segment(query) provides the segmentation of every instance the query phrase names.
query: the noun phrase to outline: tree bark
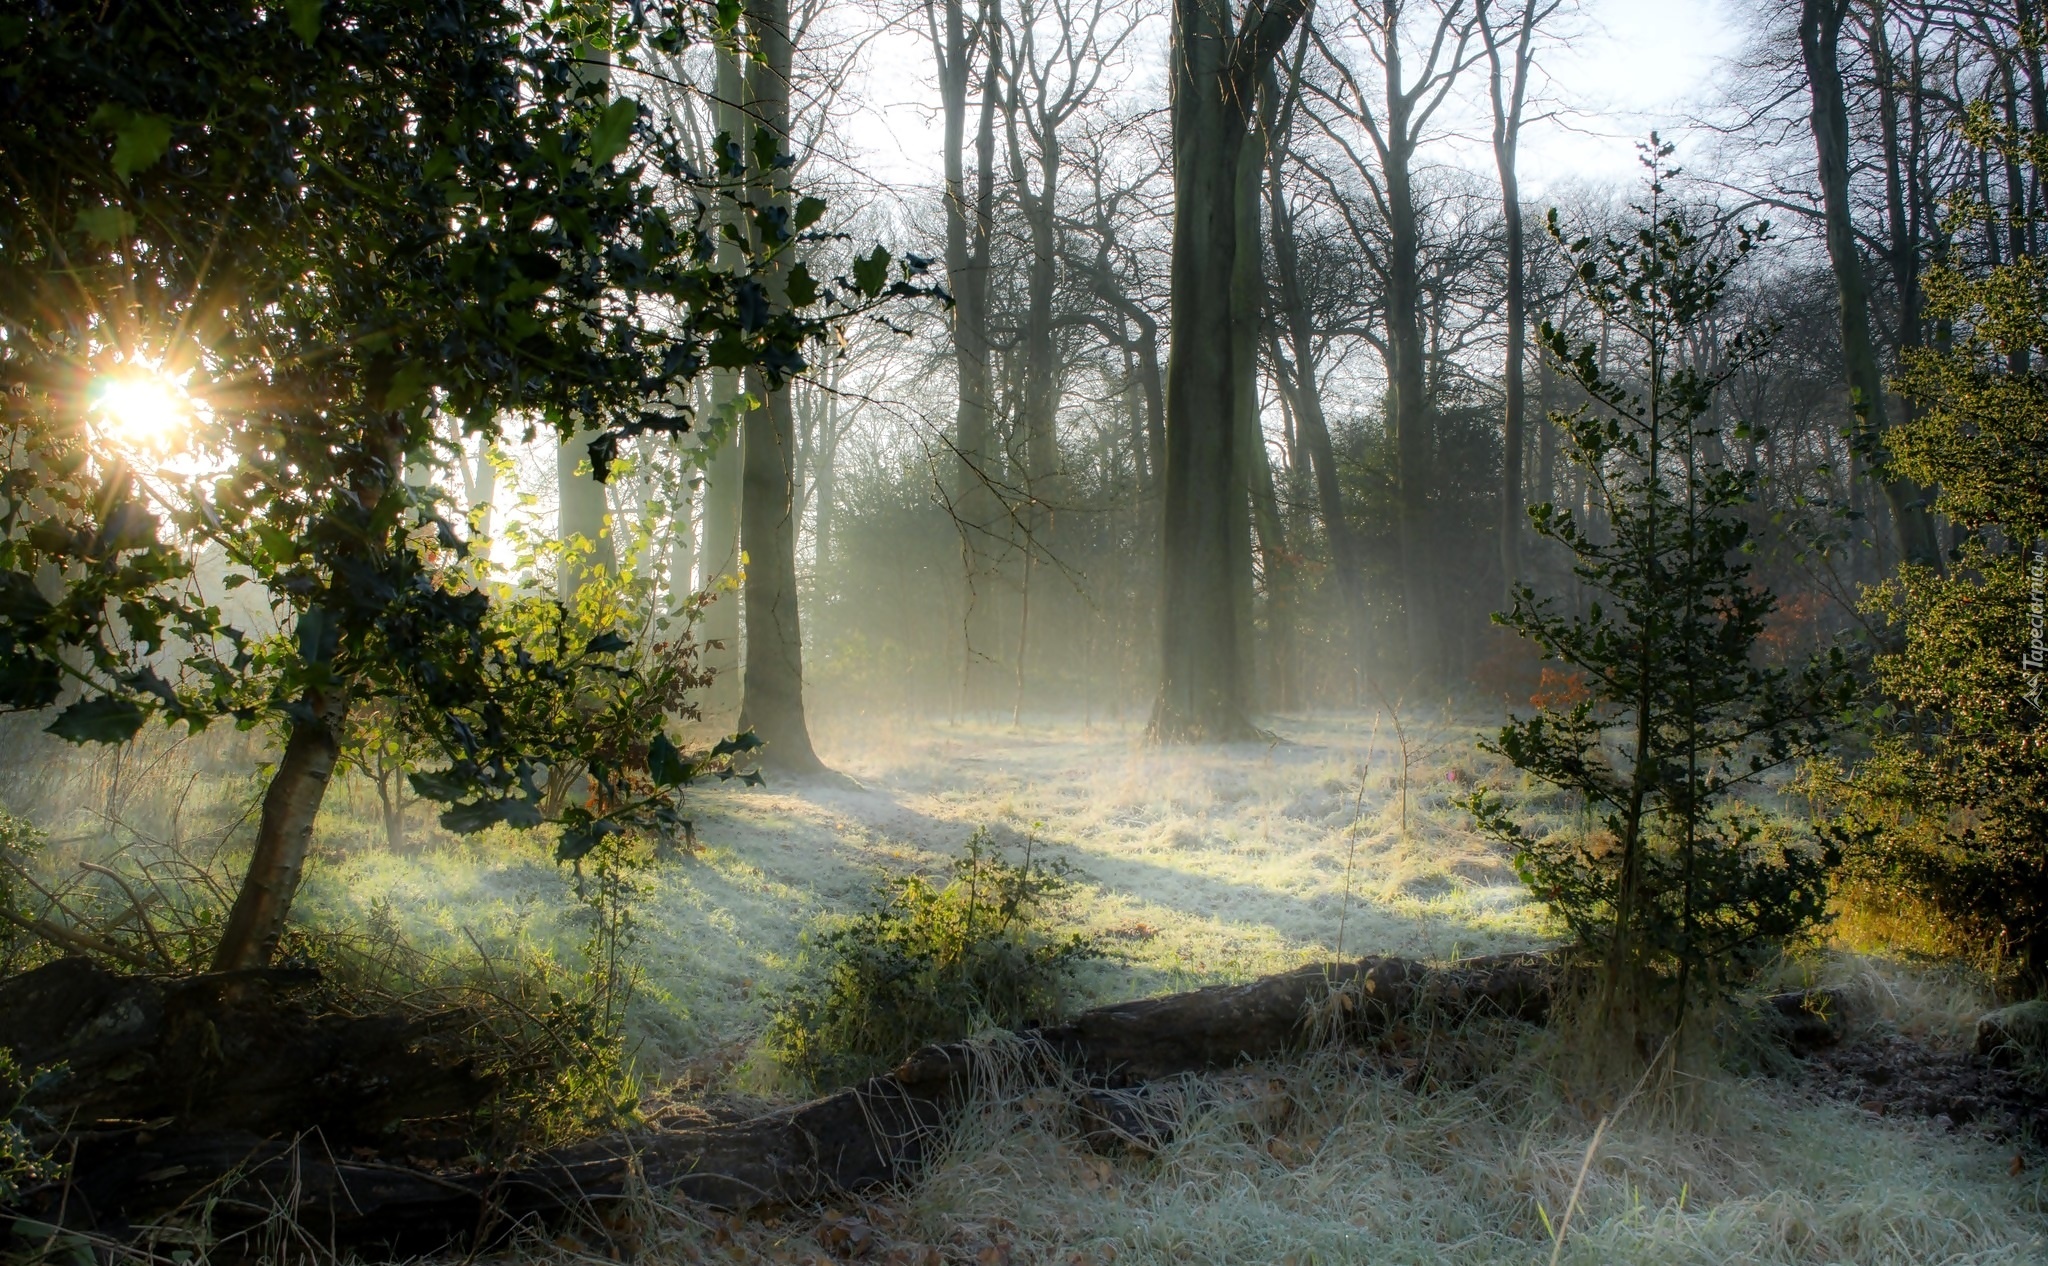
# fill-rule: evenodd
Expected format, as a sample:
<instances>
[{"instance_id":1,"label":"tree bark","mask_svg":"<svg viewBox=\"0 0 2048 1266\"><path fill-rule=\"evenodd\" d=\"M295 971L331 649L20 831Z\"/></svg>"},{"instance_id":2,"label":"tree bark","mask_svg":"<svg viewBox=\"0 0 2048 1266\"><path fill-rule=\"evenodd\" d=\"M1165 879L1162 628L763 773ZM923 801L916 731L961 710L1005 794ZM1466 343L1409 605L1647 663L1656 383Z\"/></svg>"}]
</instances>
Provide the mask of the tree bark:
<instances>
[{"instance_id":1,"label":"tree bark","mask_svg":"<svg viewBox=\"0 0 2048 1266\"><path fill-rule=\"evenodd\" d=\"M1425 352L1420 302L1420 227L1414 196L1411 161L1417 143L1412 122L1415 100L1401 89L1401 57L1396 18L1390 16L1384 38L1387 120L1382 159L1389 220L1387 317L1390 360L1388 421L1392 426L1395 455L1398 544L1401 559L1406 659L1412 673L1430 673L1438 666L1436 626L1427 519L1433 422L1425 384Z\"/></svg>"},{"instance_id":2,"label":"tree bark","mask_svg":"<svg viewBox=\"0 0 2048 1266\"><path fill-rule=\"evenodd\" d=\"M1517 168L1517 151L1530 67L1533 32L1547 11L1540 0L1525 0L1515 30L1510 60L1503 65L1501 32L1492 25L1488 0L1480 0L1478 14L1491 68L1489 85L1493 116L1492 143L1501 190L1505 254L1503 472L1498 524L1503 591L1510 603L1520 570L1520 547L1527 518L1524 472L1525 382L1524 368L1527 331L1525 237Z\"/></svg>"},{"instance_id":3,"label":"tree bark","mask_svg":"<svg viewBox=\"0 0 2048 1266\"><path fill-rule=\"evenodd\" d=\"M789 389L771 390L758 370L748 370L749 394L761 401L743 419L741 538L747 561L744 584L746 641L740 726L761 738L763 764L785 773L813 773L824 768L812 748L806 718L795 550L794 428ZM788 83L792 63L788 0L748 0L744 10L755 50L746 75L749 110L755 125L770 130L786 150L789 133ZM757 205L788 201L787 176L779 172L760 178L748 192ZM787 273L788 255L783 255L764 279L779 302Z\"/></svg>"},{"instance_id":4,"label":"tree bark","mask_svg":"<svg viewBox=\"0 0 2048 1266\"><path fill-rule=\"evenodd\" d=\"M983 693L976 667L987 659L993 608L986 591L991 570L989 540L997 525L998 511L988 468L993 428L992 350L988 328L990 246L993 226L996 82L1001 64L996 29L1000 20L999 4L984 0L975 23L968 22L963 0L944 0L942 16L928 7L941 95L945 191L947 283L952 296L953 350L957 389L953 444L952 513L961 542L964 597L960 687L963 705L972 706ZM970 191L965 154L969 94L978 48L985 51L986 60L976 134L974 184Z\"/></svg>"},{"instance_id":5,"label":"tree bark","mask_svg":"<svg viewBox=\"0 0 2048 1266\"><path fill-rule=\"evenodd\" d=\"M712 413L726 428L712 439L714 445L706 462L700 573L702 587L711 591L736 581L742 573L740 530L744 460L744 426L728 419L739 392L739 376L732 370L716 370L711 377ZM706 609L702 622L703 653L700 662L713 676L707 692L706 716L720 722L732 720L740 705L741 599L737 591L721 591ZM745 145L744 80L738 58L722 50L717 55L714 114L716 129ZM721 194L721 220L743 229L745 220L734 196ZM738 268L741 253L736 245L720 240L721 268Z\"/></svg>"},{"instance_id":6,"label":"tree bark","mask_svg":"<svg viewBox=\"0 0 2048 1266\"><path fill-rule=\"evenodd\" d=\"M1868 289L1851 219L1848 155L1848 119L1838 58L1839 36L1851 0L1801 0L1800 42L1811 96L1810 126L1816 142L1817 168L1822 191L1826 245L1837 283L1844 355L1858 449L1880 481L1891 514L1898 547L1905 561L1939 569L1941 558L1924 490L1888 472L1882 437L1887 426L1882 379L1870 326Z\"/></svg>"},{"instance_id":7,"label":"tree bark","mask_svg":"<svg viewBox=\"0 0 2048 1266\"><path fill-rule=\"evenodd\" d=\"M903 1182L943 1148L951 1124L970 1103L986 1069L1002 1067L1033 1081L1054 1082L1077 1075L1101 1087L1117 1087L1289 1054L1332 1040L1364 1041L1407 1019L1450 1026L1478 1016L1542 1023L1561 979L1555 961L1536 955L1500 955L1441 967L1392 957L1315 965L1250 982L1103 1006L1054 1027L1024 1032L1012 1043L961 1042L923 1048L891 1072L808 1103L744 1121L617 1134L549 1150L506 1169L432 1171L379 1161L341 1160L329 1146L299 1144L293 1130L250 1120L239 1128L284 1134L179 1132L174 1124L145 1137L118 1126L81 1147L71 1188L29 1192L28 1206L48 1219L66 1194L72 1226L148 1217L222 1184L237 1198L219 1200L216 1230L232 1233L244 1210L259 1222L282 1200L302 1229L349 1244L401 1244L421 1253L458 1240L484 1246L517 1220L629 1199L651 1188L711 1205L742 1210L805 1204ZM130 1047L146 1048L166 1026L134 1026ZM125 997L118 983L98 995L102 1012ZM297 1104L289 1084L268 1089L271 1100ZM303 1059L314 1084L325 1064ZM330 1097L315 1097L312 1107L337 1108Z\"/></svg>"},{"instance_id":8,"label":"tree bark","mask_svg":"<svg viewBox=\"0 0 2048 1266\"><path fill-rule=\"evenodd\" d=\"M1267 179L1268 216L1274 247L1277 300L1291 363L1284 359L1275 369L1291 399L1300 443L1306 453L1315 490L1318 515L1329 543L1332 563L1345 614L1345 633L1355 651L1366 627L1362 561L1355 534L1345 514L1332 441L1325 415L1316 364L1313 322L1300 281L1298 246L1282 180L1277 140L1274 161L1269 164Z\"/></svg>"},{"instance_id":9,"label":"tree bark","mask_svg":"<svg viewBox=\"0 0 2048 1266\"><path fill-rule=\"evenodd\" d=\"M254 851L213 959L214 971L229 971L266 966L275 953L303 871L316 820L340 756L339 733L350 706L346 690L309 691L302 700L305 714L291 723L284 751L264 795Z\"/></svg>"},{"instance_id":10,"label":"tree bark","mask_svg":"<svg viewBox=\"0 0 2048 1266\"><path fill-rule=\"evenodd\" d=\"M1266 320L1266 285L1261 227L1262 194L1272 128L1278 105L1267 95L1262 75L1259 123L1246 131L1237 169L1236 243L1230 292L1234 374L1233 409L1236 419L1240 491L1233 505L1247 508L1250 520L1233 531L1246 550L1255 539L1265 592L1267 689L1265 695L1281 712L1294 708L1294 569L1288 549L1263 428L1259 376L1259 347ZM1256 639L1254 573L1248 557L1241 568L1241 650L1249 661ZM1246 682L1258 680L1255 661L1241 674Z\"/></svg>"},{"instance_id":11,"label":"tree bark","mask_svg":"<svg viewBox=\"0 0 2048 1266\"><path fill-rule=\"evenodd\" d=\"M1238 164L1251 118L1252 88L1304 12L1305 0L1279 0L1247 9L1241 29L1232 29L1229 16L1203 0L1175 0L1170 64L1172 155L1175 189L1166 414L1166 459L1162 534L1163 580L1161 685L1149 730L1156 740L1237 739L1257 734L1246 716L1233 571L1245 555L1232 546L1231 496L1238 490L1235 397L1238 369L1228 281L1234 274L1237 244Z\"/></svg>"}]
</instances>

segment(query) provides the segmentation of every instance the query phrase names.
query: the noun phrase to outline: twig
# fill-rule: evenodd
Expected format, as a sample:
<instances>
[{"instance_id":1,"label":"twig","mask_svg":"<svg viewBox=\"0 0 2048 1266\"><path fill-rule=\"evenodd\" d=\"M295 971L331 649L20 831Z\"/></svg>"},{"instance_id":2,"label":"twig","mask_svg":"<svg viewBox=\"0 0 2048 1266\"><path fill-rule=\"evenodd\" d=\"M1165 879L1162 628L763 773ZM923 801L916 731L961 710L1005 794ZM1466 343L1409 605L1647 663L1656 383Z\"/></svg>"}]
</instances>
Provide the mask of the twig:
<instances>
[{"instance_id":1,"label":"twig","mask_svg":"<svg viewBox=\"0 0 2048 1266\"><path fill-rule=\"evenodd\" d=\"M92 934L62 927L42 919L18 914L0 907L0 918L55 944L85 953L110 957L142 970L149 970L152 965L143 957Z\"/></svg>"},{"instance_id":2,"label":"twig","mask_svg":"<svg viewBox=\"0 0 2048 1266\"><path fill-rule=\"evenodd\" d=\"M90 861L81 860L79 864L82 869L101 875L113 881L127 897L147 939L165 966L176 966L176 961L161 941L144 905L123 877L112 869Z\"/></svg>"}]
</instances>

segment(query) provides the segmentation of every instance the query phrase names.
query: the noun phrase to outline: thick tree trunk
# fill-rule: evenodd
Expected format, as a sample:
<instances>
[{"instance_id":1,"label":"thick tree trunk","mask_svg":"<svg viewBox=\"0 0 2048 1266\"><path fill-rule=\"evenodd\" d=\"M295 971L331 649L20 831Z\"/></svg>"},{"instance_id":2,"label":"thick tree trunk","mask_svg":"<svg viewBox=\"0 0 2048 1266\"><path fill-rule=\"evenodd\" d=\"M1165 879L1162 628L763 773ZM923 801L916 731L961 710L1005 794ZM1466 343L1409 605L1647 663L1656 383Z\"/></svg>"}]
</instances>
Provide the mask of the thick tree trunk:
<instances>
[{"instance_id":1,"label":"thick tree trunk","mask_svg":"<svg viewBox=\"0 0 2048 1266\"><path fill-rule=\"evenodd\" d=\"M770 390L758 371L748 371L749 393L763 402L744 417L741 538L747 561L744 584L746 645L740 727L753 730L763 742L763 763L784 773L809 773L823 768L812 747L806 719L795 551L794 429L789 389ZM756 45L746 90L754 124L772 131L786 148L789 124L788 82L792 60L788 0L749 0L745 7L748 30ZM756 204L787 200L786 176L777 173L749 190ZM786 255L766 280L779 299L788 260Z\"/></svg>"},{"instance_id":2,"label":"thick tree trunk","mask_svg":"<svg viewBox=\"0 0 2048 1266\"><path fill-rule=\"evenodd\" d=\"M316 820L339 758L339 733L349 706L346 690L309 691L302 701L308 715L292 721L284 751L264 795L254 851L213 959L215 971L231 971L266 966L274 954L303 871Z\"/></svg>"},{"instance_id":3,"label":"thick tree trunk","mask_svg":"<svg viewBox=\"0 0 2048 1266\"><path fill-rule=\"evenodd\" d=\"M1937 569L1942 563L1925 492L1907 480L1888 474L1882 442L1887 423L1880 370L1870 324L1868 289L1851 219L1848 155L1848 120L1838 59L1838 42L1850 0L1802 0L1800 39L1811 96L1810 125L1816 142L1817 168L1822 191L1826 243L1838 289L1844 356L1859 452L1879 476L1892 519L1899 550L1906 561Z\"/></svg>"},{"instance_id":4,"label":"thick tree trunk","mask_svg":"<svg viewBox=\"0 0 2048 1266\"><path fill-rule=\"evenodd\" d=\"M715 439L704 473L700 585L707 590L718 590L741 575L740 523L744 466L744 427L734 424ZM730 722L740 706L741 602L738 592L722 591L705 610L700 633L705 645L700 662L712 675L704 711L716 723ZM744 84L739 59L721 51L717 58L714 115L717 130L745 143ZM710 390L713 416L725 420L739 394L739 377L735 371L713 371ZM745 219L733 196L721 197L721 219L743 228ZM736 245L720 242L721 268L738 268L740 253Z\"/></svg>"},{"instance_id":5,"label":"thick tree trunk","mask_svg":"<svg viewBox=\"0 0 2048 1266\"><path fill-rule=\"evenodd\" d=\"M1245 713L1237 592L1245 554L1231 538L1243 517L1232 513L1233 494L1240 496L1234 399L1238 375L1230 296L1237 241L1238 167L1251 106L1230 66L1234 33L1213 6L1200 0L1175 0L1171 65L1174 222L1170 275L1171 312L1167 372L1161 685L1149 730L1157 740L1230 740L1256 734Z\"/></svg>"}]
</instances>

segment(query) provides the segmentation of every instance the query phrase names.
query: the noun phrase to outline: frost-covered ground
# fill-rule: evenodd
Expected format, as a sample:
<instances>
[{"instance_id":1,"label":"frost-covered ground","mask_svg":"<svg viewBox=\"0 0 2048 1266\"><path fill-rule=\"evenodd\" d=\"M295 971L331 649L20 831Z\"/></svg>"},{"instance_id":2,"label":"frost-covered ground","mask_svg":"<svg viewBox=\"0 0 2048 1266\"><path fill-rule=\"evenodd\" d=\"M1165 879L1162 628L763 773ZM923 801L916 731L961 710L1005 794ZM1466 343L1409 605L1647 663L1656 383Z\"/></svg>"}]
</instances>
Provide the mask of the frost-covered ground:
<instances>
[{"instance_id":1,"label":"frost-covered ground","mask_svg":"<svg viewBox=\"0 0 2048 1266\"><path fill-rule=\"evenodd\" d=\"M1124 997L1243 979L1336 954L1395 953L1441 958L1525 946L1541 938L1534 915L1503 856L1473 832L1452 798L1469 789L1477 757L1472 724L1403 717L1408 751L1407 830L1402 830L1402 743L1386 719L1355 715L1280 723L1277 742L1187 751L1147 747L1137 731L1061 726L827 728L820 751L844 778L695 791L691 811L703 852L642 874L634 955L645 975L636 1020L656 1064L735 1055L762 1026L771 1000L819 917L862 909L881 877L909 869L940 871L979 826L1010 846L1063 857L1080 871L1067 916L1102 937L1113 954L1090 968L1085 985L1094 998ZM564 877L534 844L502 839L475 848L447 841L397 855L375 847L346 847L311 880L303 911L322 923L346 923L378 911L420 944L458 953L469 939L565 954L574 942L577 913Z\"/></svg>"},{"instance_id":2,"label":"frost-covered ground","mask_svg":"<svg viewBox=\"0 0 2048 1266\"><path fill-rule=\"evenodd\" d=\"M870 1259L895 1263L1199 1264L1426 1263L2024 1263L2048 1261L2048 1167L2040 1156L1815 1099L1787 1081L1712 1069L1624 1104L1627 1090L1580 1077L1551 1034L1525 1032L1396 1051L1397 1076L1338 1051L1164 1086L1158 1093L1184 1105L1181 1130L1156 1156L1101 1156L1084 1145L1058 1095L999 1088L919 1185L873 1203L744 1222L652 1198L610 1243L568 1232L513 1259L820 1262L838 1219L859 1218L878 1238ZM1366 715L1279 721L1280 743L1191 751L1149 749L1135 730L1067 725L959 727L854 719L821 729L821 753L852 780L706 790L692 802L702 855L663 862L641 876L633 955L644 975L632 1022L646 1071L713 1087L758 1085L749 1055L811 926L862 906L886 874L943 867L977 826L1068 858L1085 878L1067 913L1115 948L1085 982L1094 997L1131 996L1256 975L1339 952L1446 956L1537 944L1544 933L1503 859L1452 802L1474 779L1503 777L1472 745L1486 718L1403 716L1408 776L1390 717ZM413 845L386 850L368 785L351 778L331 798L296 916L331 939L406 946L457 966L483 954L575 973L591 917L539 839L502 834L456 841L416 820ZM154 744L0 783L0 794L51 832L48 876L87 856L181 857L225 875L246 840L261 751L208 737L211 746ZM1870 1026L1954 1046L1984 1000L1944 978L1845 956L1810 967L1853 989ZM1560 806L1515 787L1556 828L1570 825Z\"/></svg>"}]
</instances>

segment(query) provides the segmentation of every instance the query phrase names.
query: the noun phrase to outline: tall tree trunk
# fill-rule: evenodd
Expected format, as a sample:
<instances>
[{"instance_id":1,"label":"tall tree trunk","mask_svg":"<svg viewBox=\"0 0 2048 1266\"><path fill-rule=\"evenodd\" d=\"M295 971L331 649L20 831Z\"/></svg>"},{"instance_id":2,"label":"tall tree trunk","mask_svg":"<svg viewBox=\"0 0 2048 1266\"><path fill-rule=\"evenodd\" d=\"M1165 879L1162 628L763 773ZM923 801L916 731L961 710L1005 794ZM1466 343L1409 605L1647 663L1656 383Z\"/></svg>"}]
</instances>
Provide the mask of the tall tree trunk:
<instances>
[{"instance_id":1,"label":"tall tree trunk","mask_svg":"<svg viewBox=\"0 0 2048 1266\"><path fill-rule=\"evenodd\" d=\"M1299 441L1308 458L1319 516L1329 543L1332 564L1344 611L1344 638L1353 654L1363 651L1359 644L1366 628L1362 562L1355 534L1345 515L1331 437L1326 420L1316 365L1313 322L1301 282L1297 240L1280 170L1278 139L1266 175L1268 219L1274 247L1275 279L1280 321L1292 359L1280 358L1275 372L1291 399Z\"/></svg>"},{"instance_id":2,"label":"tall tree trunk","mask_svg":"<svg viewBox=\"0 0 2048 1266\"><path fill-rule=\"evenodd\" d=\"M700 584L705 590L720 590L703 615L701 664L713 675L706 699L706 715L721 723L730 721L740 707L741 598L727 586L741 575L740 517L742 500L744 428L729 418L740 391L737 372L719 369L711 374L711 412L723 428L705 464ZM744 84L739 58L721 50L717 55L714 114L717 130L745 144ZM744 228L744 215L733 196L721 195L722 222ZM741 253L734 244L720 242L721 267L738 268Z\"/></svg>"},{"instance_id":3,"label":"tall tree trunk","mask_svg":"<svg viewBox=\"0 0 2048 1266\"><path fill-rule=\"evenodd\" d=\"M994 421L989 325L989 255L993 220L995 83L1000 67L999 42L995 37L1001 14L995 0L984 0L977 23L969 23L962 0L944 0L942 13L933 13L932 35L942 97L947 281L952 296L953 348L957 387L950 506L960 538L965 595L960 686L963 705L972 706L983 693L976 667L987 661L993 610L988 587L991 568L989 542L1000 512L989 482L996 474L989 468ZM986 54L976 137L974 184L969 187L965 152L969 89L974 77L977 48Z\"/></svg>"},{"instance_id":4,"label":"tall tree trunk","mask_svg":"<svg viewBox=\"0 0 2048 1266\"><path fill-rule=\"evenodd\" d=\"M811 773L823 768L811 745L805 710L795 547L794 431L789 388L771 390L757 370L749 370L749 393L762 402L743 418L741 538L747 561L744 584L746 645L740 725L763 739L763 763L786 773ZM786 151L789 133L788 81L792 63L788 0L747 0L744 14L756 49L748 69L747 95L753 123L772 132ZM748 193L758 207L787 201L787 175L783 168L755 182ZM789 258L784 254L765 279L773 296L781 302Z\"/></svg>"},{"instance_id":5,"label":"tall tree trunk","mask_svg":"<svg viewBox=\"0 0 2048 1266\"><path fill-rule=\"evenodd\" d=\"M1431 673L1439 666L1427 522L1432 440L1431 410L1426 391L1424 334L1422 330L1419 216L1415 205L1411 162L1415 146L1412 123L1413 99L1400 90L1401 64L1399 41L1390 21L1384 47L1387 85L1387 135L1383 158L1389 224L1387 312L1390 398L1388 416L1394 434L1398 543L1401 562L1407 662L1412 672Z\"/></svg>"},{"instance_id":6,"label":"tall tree trunk","mask_svg":"<svg viewBox=\"0 0 2048 1266\"><path fill-rule=\"evenodd\" d=\"M1810 126L1815 139L1819 179L1822 189L1826 242L1838 289L1844 355L1859 452L1881 480L1899 550L1907 562L1939 568L1940 554L1924 490L1889 472L1882 437L1887 424L1880 371L1870 325L1868 289L1851 221L1848 156L1848 121L1838 57L1839 34L1851 0L1802 0L1800 38L1811 98Z\"/></svg>"},{"instance_id":7,"label":"tall tree trunk","mask_svg":"<svg viewBox=\"0 0 2048 1266\"><path fill-rule=\"evenodd\" d=\"M1235 434L1234 490L1229 502L1231 547L1238 553L1231 565L1238 632L1239 680L1252 688L1258 683L1257 595L1252 551L1256 532L1259 560L1266 565L1270 600L1273 562L1284 555L1284 547L1267 534L1269 527L1277 533L1277 516L1271 525L1254 509L1259 493L1255 466L1264 464L1262 424L1259 411L1258 342L1262 318L1263 265L1259 208L1266 149L1262 125L1246 128L1236 168L1235 243L1229 289L1233 381L1231 404ZM1275 641L1285 635L1279 628L1268 626ZM1267 614L1270 622L1277 613L1269 602ZM1270 473L1264 482L1270 495Z\"/></svg>"},{"instance_id":8,"label":"tall tree trunk","mask_svg":"<svg viewBox=\"0 0 2048 1266\"><path fill-rule=\"evenodd\" d=\"M1172 312L1167 370L1166 457L1162 533L1163 584L1161 686L1149 728L1156 740L1229 739L1255 735L1245 712L1232 568L1243 556L1231 543L1231 497L1238 489L1235 407L1238 366L1228 286L1216 282L1235 276L1239 159L1251 119L1252 88L1302 14L1302 0L1274 0L1270 7L1250 6L1241 31L1230 27L1231 15L1205 0L1174 0L1170 67L1174 226L1170 280Z\"/></svg>"},{"instance_id":9,"label":"tall tree trunk","mask_svg":"<svg viewBox=\"0 0 2048 1266\"><path fill-rule=\"evenodd\" d=\"M1527 323L1525 292L1525 237L1517 167L1517 149L1531 61L1532 38L1538 21L1549 11L1540 8L1541 0L1524 0L1509 59L1504 64L1501 32L1492 25L1488 0L1480 0L1478 11L1491 67L1490 89L1493 117L1493 149L1501 190L1506 272L1504 294L1505 349L1504 360L1503 474L1498 522L1504 594L1511 596L1520 573L1520 547L1527 513L1524 473L1524 369Z\"/></svg>"}]
</instances>

